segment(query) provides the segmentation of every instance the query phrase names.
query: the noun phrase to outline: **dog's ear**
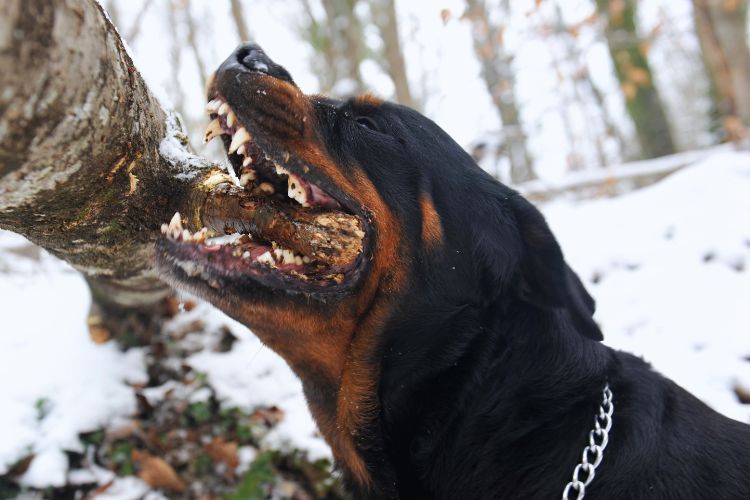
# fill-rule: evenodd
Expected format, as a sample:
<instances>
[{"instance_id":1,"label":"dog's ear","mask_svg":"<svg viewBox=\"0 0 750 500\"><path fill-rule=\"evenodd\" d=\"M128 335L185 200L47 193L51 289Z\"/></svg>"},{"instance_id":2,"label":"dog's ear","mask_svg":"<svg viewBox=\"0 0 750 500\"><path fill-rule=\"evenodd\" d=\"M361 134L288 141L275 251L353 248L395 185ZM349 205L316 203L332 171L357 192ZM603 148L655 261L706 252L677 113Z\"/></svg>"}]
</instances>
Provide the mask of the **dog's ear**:
<instances>
[{"instance_id":1,"label":"dog's ear","mask_svg":"<svg viewBox=\"0 0 750 500\"><path fill-rule=\"evenodd\" d=\"M522 242L522 253L518 278L518 288L522 299L539 307L547 309L565 308L578 332L594 340L603 340L603 335L592 317L595 310L595 302L586 290L580 279L564 260L560 247L540 212L530 203L519 195L509 198Z\"/></svg>"}]
</instances>

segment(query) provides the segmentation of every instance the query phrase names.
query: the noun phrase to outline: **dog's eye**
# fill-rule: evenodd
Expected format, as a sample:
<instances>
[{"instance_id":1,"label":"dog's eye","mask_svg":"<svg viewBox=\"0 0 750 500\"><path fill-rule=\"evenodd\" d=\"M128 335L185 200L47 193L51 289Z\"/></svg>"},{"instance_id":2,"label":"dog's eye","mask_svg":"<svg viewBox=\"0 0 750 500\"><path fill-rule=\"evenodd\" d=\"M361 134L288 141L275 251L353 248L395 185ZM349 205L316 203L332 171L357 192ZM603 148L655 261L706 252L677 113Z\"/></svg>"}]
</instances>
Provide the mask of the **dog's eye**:
<instances>
[{"instance_id":1,"label":"dog's eye","mask_svg":"<svg viewBox=\"0 0 750 500\"><path fill-rule=\"evenodd\" d=\"M370 118L365 116L361 116L354 119L360 125L371 130L375 131L379 131L379 130L376 123Z\"/></svg>"}]
</instances>

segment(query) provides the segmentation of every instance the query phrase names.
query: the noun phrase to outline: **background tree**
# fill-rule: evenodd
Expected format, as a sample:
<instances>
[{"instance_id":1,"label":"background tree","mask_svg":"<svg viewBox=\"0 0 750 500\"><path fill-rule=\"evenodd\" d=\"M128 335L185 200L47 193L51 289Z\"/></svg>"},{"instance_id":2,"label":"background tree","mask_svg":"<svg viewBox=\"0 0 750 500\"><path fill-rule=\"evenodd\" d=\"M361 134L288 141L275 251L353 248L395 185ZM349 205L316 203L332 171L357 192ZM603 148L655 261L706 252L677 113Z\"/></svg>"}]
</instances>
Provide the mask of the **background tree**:
<instances>
[{"instance_id":1,"label":"background tree","mask_svg":"<svg viewBox=\"0 0 750 500\"><path fill-rule=\"evenodd\" d=\"M305 14L300 30L301 34L310 44L314 51L312 64L314 72L318 78L321 92L331 92L338 84L340 91L351 94L363 92L365 88L360 69L361 64L365 57L364 37L362 25L356 11L358 0L322 0L323 18L317 18L309 0L300 0Z\"/></svg>"},{"instance_id":2,"label":"background tree","mask_svg":"<svg viewBox=\"0 0 750 500\"><path fill-rule=\"evenodd\" d=\"M747 41L747 2L742 0L693 0L693 16L695 29L700 45L704 64L709 78L714 124L723 130L722 139L736 140L746 135L745 129L750 125L750 52Z\"/></svg>"},{"instance_id":3,"label":"background tree","mask_svg":"<svg viewBox=\"0 0 750 500\"><path fill-rule=\"evenodd\" d=\"M674 153L675 149L667 116L659 96L648 60L649 44L640 39L637 32L636 16L637 0L596 0L597 8L605 23L604 33L616 75L625 98L627 111L634 124L643 157L650 158Z\"/></svg>"},{"instance_id":4,"label":"background tree","mask_svg":"<svg viewBox=\"0 0 750 500\"><path fill-rule=\"evenodd\" d=\"M419 109L420 107L413 97L410 90L398 27L398 19L395 7L395 0L370 0L369 4L372 12L373 23L377 28L383 43L382 57L378 58L384 71L389 75L394 84L396 101L404 105Z\"/></svg>"},{"instance_id":5,"label":"background tree","mask_svg":"<svg viewBox=\"0 0 750 500\"><path fill-rule=\"evenodd\" d=\"M485 0L466 0L467 10L464 17L471 22L474 50L481 64L481 75L502 123L503 145L511 166L510 179L514 184L536 178L531 158L526 143L526 137L520 121L519 106L516 97L514 72L512 67L513 57L505 48L504 37L504 26L494 23L490 18ZM502 16L508 19L510 12L509 0L502 0Z\"/></svg>"}]
</instances>

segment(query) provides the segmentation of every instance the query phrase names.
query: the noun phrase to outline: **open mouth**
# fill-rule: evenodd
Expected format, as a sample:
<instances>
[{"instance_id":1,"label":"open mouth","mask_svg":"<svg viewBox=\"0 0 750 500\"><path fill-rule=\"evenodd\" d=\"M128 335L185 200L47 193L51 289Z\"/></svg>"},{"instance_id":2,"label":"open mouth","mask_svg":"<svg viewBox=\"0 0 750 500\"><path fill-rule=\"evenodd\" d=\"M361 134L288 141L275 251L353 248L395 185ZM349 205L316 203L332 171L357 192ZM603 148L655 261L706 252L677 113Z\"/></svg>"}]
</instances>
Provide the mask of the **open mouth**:
<instances>
[{"instance_id":1,"label":"open mouth","mask_svg":"<svg viewBox=\"0 0 750 500\"><path fill-rule=\"evenodd\" d=\"M211 208L203 212L201 218L202 228L195 232L185 229L180 215L176 213L172 220L162 226L172 263L190 278L198 278L214 287L221 286L220 279L250 278L256 283L289 291L311 291L351 286L360 274L366 260L363 256L366 240L366 220L361 211L347 196L312 167L285 153L265 151L254 139L225 100L218 96L208 102L207 109L211 119L203 142L221 137L230 163L229 178L213 187Z\"/></svg>"}]
</instances>

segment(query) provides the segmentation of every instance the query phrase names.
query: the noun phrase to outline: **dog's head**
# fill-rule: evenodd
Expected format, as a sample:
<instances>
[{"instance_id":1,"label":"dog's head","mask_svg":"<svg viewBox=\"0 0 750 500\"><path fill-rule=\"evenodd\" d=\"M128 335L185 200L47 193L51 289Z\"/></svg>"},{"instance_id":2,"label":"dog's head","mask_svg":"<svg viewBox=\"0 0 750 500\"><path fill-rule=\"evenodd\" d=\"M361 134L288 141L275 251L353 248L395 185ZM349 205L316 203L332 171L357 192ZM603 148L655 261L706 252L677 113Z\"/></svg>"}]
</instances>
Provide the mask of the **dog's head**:
<instances>
[{"instance_id":1,"label":"dog's head","mask_svg":"<svg viewBox=\"0 0 750 500\"><path fill-rule=\"evenodd\" d=\"M362 457L359 434L377 414L377 389L382 349L390 324L426 313L423 307L410 308L413 301L443 310L468 304L489 308L500 297L512 295L541 309L565 310L582 335L599 340L602 336L591 318L594 303L563 259L562 253L540 213L517 193L493 180L438 126L414 110L367 96L341 101L302 93L286 70L272 61L255 45L242 45L219 67L207 90L212 121L206 137L222 136L232 166L244 189L227 190L227 202L253 205L246 221L233 217L218 222L229 233L249 233L228 243L173 235L158 242L160 267L172 282L192 290L249 327L284 358L301 377L316 420L339 461L358 483L368 485L371 472ZM278 229L285 225L298 228L311 238L302 242L296 233Z\"/></svg>"}]
</instances>

